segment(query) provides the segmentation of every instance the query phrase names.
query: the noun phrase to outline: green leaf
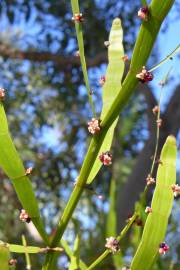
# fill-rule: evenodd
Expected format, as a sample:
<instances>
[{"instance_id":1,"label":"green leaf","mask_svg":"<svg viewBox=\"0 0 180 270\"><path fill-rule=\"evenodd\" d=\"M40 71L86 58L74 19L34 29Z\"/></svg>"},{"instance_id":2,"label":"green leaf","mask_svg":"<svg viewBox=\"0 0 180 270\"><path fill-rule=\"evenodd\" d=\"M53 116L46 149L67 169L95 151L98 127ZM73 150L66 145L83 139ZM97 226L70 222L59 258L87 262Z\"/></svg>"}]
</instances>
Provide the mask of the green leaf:
<instances>
[{"instance_id":1,"label":"green leaf","mask_svg":"<svg viewBox=\"0 0 180 270\"><path fill-rule=\"evenodd\" d=\"M0 165L4 171L11 180L16 191L18 197L23 207L27 212L31 218L38 231L47 244L48 240L41 221L38 206L32 187L32 185L29 179L25 174L25 169L11 138L8 128L7 120L4 109L2 103L0 103Z\"/></svg>"},{"instance_id":2,"label":"green leaf","mask_svg":"<svg viewBox=\"0 0 180 270\"><path fill-rule=\"evenodd\" d=\"M106 77L106 81L104 85L102 90L103 98L103 106L101 115L99 119L103 120L110 108L113 102L118 94L121 87L121 82L124 71L124 63L122 59L124 53L122 41L123 41L123 33L120 19L116 18L113 22L109 38L110 45L108 47L108 53L109 63L107 68ZM87 184L90 184L94 179L96 175L100 169L102 165L99 159L100 153L110 150L113 138L114 132L118 119L118 117L113 123L109 129L106 135L97 157L95 163L94 163L87 181Z\"/></svg>"},{"instance_id":3,"label":"green leaf","mask_svg":"<svg viewBox=\"0 0 180 270\"><path fill-rule=\"evenodd\" d=\"M71 264L70 262L69 270L78 270L79 268L80 251L80 238L79 234L77 234L74 245L74 249L73 253L71 257Z\"/></svg>"},{"instance_id":4,"label":"green leaf","mask_svg":"<svg viewBox=\"0 0 180 270\"><path fill-rule=\"evenodd\" d=\"M9 251L6 247L0 246L0 269L5 270L9 270L9 266L8 261L9 263Z\"/></svg>"},{"instance_id":5,"label":"green leaf","mask_svg":"<svg viewBox=\"0 0 180 270\"><path fill-rule=\"evenodd\" d=\"M148 216L145 225L141 241L132 262L131 267L132 270L147 270L151 269L154 263L158 256L158 252L160 243L164 241L165 234L167 229L168 221L169 216L171 212L173 204L173 193L171 187L176 181L176 158L177 154L176 141L173 136L169 136L166 141L164 145L162 150L160 159L162 163L158 167L156 188L155 189L151 205L152 211Z\"/></svg>"},{"instance_id":6,"label":"green leaf","mask_svg":"<svg viewBox=\"0 0 180 270\"><path fill-rule=\"evenodd\" d=\"M71 258L73 255L73 253L69 247L67 243L64 239L61 239L61 242L60 242L65 251L69 258ZM80 259L79 262L79 266L81 270L86 270L87 268L87 267L84 262Z\"/></svg>"},{"instance_id":7,"label":"green leaf","mask_svg":"<svg viewBox=\"0 0 180 270\"><path fill-rule=\"evenodd\" d=\"M96 116L96 112L95 111L91 94L91 91L89 83L87 70L85 56L84 47L83 34L82 27L82 23L75 22L76 34L79 48L80 58L83 74L86 87L88 94L89 102L91 106L91 107L94 117ZM71 0L71 4L73 13L74 16L74 14L78 14L80 13L79 4L78 0Z\"/></svg>"}]
</instances>

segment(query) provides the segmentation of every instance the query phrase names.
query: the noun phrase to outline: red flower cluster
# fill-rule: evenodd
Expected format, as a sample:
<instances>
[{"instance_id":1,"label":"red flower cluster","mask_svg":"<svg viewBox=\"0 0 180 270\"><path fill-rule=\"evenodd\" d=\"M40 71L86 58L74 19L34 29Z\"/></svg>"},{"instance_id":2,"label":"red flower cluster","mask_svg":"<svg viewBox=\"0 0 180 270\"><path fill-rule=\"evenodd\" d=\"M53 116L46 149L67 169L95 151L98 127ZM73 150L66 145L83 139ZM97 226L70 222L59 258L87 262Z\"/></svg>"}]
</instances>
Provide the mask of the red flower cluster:
<instances>
[{"instance_id":1,"label":"red flower cluster","mask_svg":"<svg viewBox=\"0 0 180 270\"><path fill-rule=\"evenodd\" d=\"M103 86L106 80L106 77L105 76L101 76L100 81L99 79L99 83L102 87Z\"/></svg>"},{"instance_id":2,"label":"red flower cluster","mask_svg":"<svg viewBox=\"0 0 180 270\"><path fill-rule=\"evenodd\" d=\"M28 214L23 208L20 213L19 218L22 222L30 223L31 221L31 219Z\"/></svg>"},{"instance_id":3,"label":"red flower cluster","mask_svg":"<svg viewBox=\"0 0 180 270\"><path fill-rule=\"evenodd\" d=\"M136 78L138 78L140 82L141 81L143 83L145 83L153 80L153 74L152 73L147 71L145 67L143 67L142 71L136 75Z\"/></svg>"},{"instance_id":4,"label":"red flower cluster","mask_svg":"<svg viewBox=\"0 0 180 270\"><path fill-rule=\"evenodd\" d=\"M180 195L180 186L177 184L173 184L171 187L175 198L176 197L179 195Z\"/></svg>"},{"instance_id":5,"label":"red flower cluster","mask_svg":"<svg viewBox=\"0 0 180 270\"><path fill-rule=\"evenodd\" d=\"M109 249L113 254L120 250L119 245L119 241L115 238L111 236L112 237L106 238L106 242L105 247Z\"/></svg>"},{"instance_id":6,"label":"red flower cluster","mask_svg":"<svg viewBox=\"0 0 180 270\"><path fill-rule=\"evenodd\" d=\"M17 264L17 260L15 259L11 259L10 258L9 263L10 266L15 265Z\"/></svg>"},{"instance_id":7,"label":"red flower cluster","mask_svg":"<svg viewBox=\"0 0 180 270\"><path fill-rule=\"evenodd\" d=\"M169 246L165 243L164 242L160 244L159 249L159 253L162 254L167 254L165 253L169 250Z\"/></svg>"},{"instance_id":8,"label":"red flower cluster","mask_svg":"<svg viewBox=\"0 0 180 270\"><path fill-rule=\"evenodd\" d=\"M0 88L0 101L3 101L5 98L5 90L2 88Z\"/></svg>"},{"instance_id":9,"label":"red flower cluster","mask_svg":"<svg viewBox=\"0 0 180 270\"><path fill-rule=\"evenodd\" d=\"M148 19L149 10L147 6L145 7L141 7L138 12L138 17L143 20L145 21L149 20Z\"/></svg>"},{"instance_id":10,"label":"red flower cluster","mask_svg":"<svg viewBox=\"0 0 180 270\"><path fill-rule=\"evenodd\" d=\"M103 153L99 156L100 161L103 163L103 165L108 166L112 164L112 154L108 151Z\"/></svg>"},{"instance_id":11,"label":"red flower cluster","mask_svg":"<svg viewBox=\"0 0 180 270\"><path fill-rule=\"evenodd\" d=\"M83 22L84 20L82 13L76 14L78 13L74 14L74 16L72 18L73 21L78 22Z\"/></svg>"},{"instance_id":12,"label":"red flower cluster","mask_svg":"<svg viewBox=\"0 0 180 270\"><path fill-rule=\"evenodd\" d=\"M88 122L88 130L92 135L93 133L93 135L98 133L100 130L100 120L98 119L92 118L92 120Z\"/></svg>"}]
</instances>

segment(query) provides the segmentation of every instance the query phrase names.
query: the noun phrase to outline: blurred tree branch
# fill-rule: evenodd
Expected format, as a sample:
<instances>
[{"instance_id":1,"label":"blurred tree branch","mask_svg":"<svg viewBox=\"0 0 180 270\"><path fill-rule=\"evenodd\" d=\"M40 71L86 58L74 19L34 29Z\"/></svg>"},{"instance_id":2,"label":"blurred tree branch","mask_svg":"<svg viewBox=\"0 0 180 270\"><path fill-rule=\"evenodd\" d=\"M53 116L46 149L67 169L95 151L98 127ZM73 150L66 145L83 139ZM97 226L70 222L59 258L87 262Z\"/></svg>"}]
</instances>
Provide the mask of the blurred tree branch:
<instances>
[{"instance_id":1,"label":"blurred tree branch","mask_svg":"<svg viewBox=\"0 0 180 270\"><path fill-rule=\"evenodd\" d=\"M29 51L25 51L8 47L7 45L1 43L0 46L0 55L5 58L17 59L24 60L29 60L35 62L46 62L50 61L55 63L59 68L63 68L67 66L80 66L80 61L78 57L70 55L71 56L65 56L48 52ZM103 63L107 62L107 54L105 51L104 53L100 53L93 58L87 58L87 66L90 67L94 67L98 66Z\"/></svg>"}]
</instances>

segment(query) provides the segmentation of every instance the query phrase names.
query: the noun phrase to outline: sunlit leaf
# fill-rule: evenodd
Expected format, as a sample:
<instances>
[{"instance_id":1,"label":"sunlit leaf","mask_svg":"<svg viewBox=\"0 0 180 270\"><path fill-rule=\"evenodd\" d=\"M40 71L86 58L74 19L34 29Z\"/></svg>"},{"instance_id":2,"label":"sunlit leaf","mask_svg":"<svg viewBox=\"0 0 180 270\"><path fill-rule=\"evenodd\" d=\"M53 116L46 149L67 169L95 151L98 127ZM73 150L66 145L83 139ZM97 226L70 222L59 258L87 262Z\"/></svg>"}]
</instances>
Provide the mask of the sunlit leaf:
<instances>
[{"instance_id":1,"label":"sunlit leaf","mask_svg":"<svg viewBox=\"0 0 180 270\"><path fill-rule=\"evenodd\" d=\"M148 216L145 225L141 241L132 262L131 267L132 270L147 270L152 269L152 266L157 258L160 243L164 242L165 235L167 228L169 216L171 212L173 203L173 193L171 187L176 181L176 158L177 154L176 141L173 136L169 136L166 141L163 147L160 158L161 162L158 168L157 177L156 181L157 181L151 205L152 211Z\"/></svg>"},{"instance_id":2,"label":"sunlit leaf","mask_svg":"<svg viewBox=\"0 0 180 270\"><path fill-rule=\"evenodd\" d=\"M27 212L31 218L37 229L45 241L47 242L47 238L41 221L38 206L32 187L32 185L29 179L26 175L25 169L21 160L14 145L8 129L7 121L4 109L2 103L0 103L0 165L4 171L11 180L15 189L19 199L23 207Z\"/></svg>"},{"instance_id":3,"label":"sunlit leaf","mask_svg":"<svg viewBox=\"0 0 180 270\"><path fill-rule=\"evenodd\" d=\"M109 110L118 93L121 86L121 82L124 70L124 63L122 59L124 53L122 41L123 37L123 33L120 19L116 18L113 22L109 38L110 45L108 47L108 53L109 63L107 69L106 76L106 80L102 90L103 100L103 105L102 112L100 118L102 121L105 116ZM93 181L96 175L100 169L102 165L98 157L100 153L110 150L113 138L114 132L118 119L118 117L111 126L106 135L95 162L92 168L89 176L87 182L89 185Z\"/></svg>"}]
</instances>

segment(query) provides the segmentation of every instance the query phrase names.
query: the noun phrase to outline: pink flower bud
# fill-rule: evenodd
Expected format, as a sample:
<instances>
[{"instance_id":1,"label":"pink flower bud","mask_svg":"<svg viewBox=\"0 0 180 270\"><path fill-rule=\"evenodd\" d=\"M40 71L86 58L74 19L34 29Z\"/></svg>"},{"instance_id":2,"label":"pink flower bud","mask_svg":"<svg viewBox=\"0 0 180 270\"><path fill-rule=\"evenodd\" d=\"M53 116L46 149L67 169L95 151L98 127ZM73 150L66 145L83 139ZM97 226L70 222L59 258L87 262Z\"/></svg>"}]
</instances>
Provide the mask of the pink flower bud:
<instances>
[{"instance_id":1,"label":"pink flower bud","mask_svg":"<svg viewBox=\"0 0 180 270\"><path fill-rule=\"evenodd\" d=\"M153 114L157 114L159 111L159 106L156 105L152 110Z\"/></svg>"},{"instance_id":2,"label":"pink flower bud","mask_svg":"<svg viewBox=\"0 0 180 270\"><path fill-rule=\"evenodd\" d=\"M136 75L136 78L138 78L140 82L145 83L153 80L153 76L152 73L148 72L144 66L142 70L142 71Z\"/></svg>"},{"instance_id":3,"label":"pink flower bud","mask_svg":"<svg viewBox=\"0 0 180 270\"><path fill-rule=\"evenodd\" d=\"M22 222L30 223L31 221L31 219L28 214L23 208L20 213L19 218Z\"/></svg>"},{"instance_id":4,"label":"pink flower bud","mask_svg":"<svg viewBox=\"0 0 180 270\"><path fill-rule=\"evenodd\" d=\"M109 41L105 41L104 43L105 47L109 47L110 43Z\"/></svg>"},{"instance_id":5,"label":"pink flower bud","mask_svg":"<svg viewBox=\"0 0 180 270\"><path fill-rule=\"evenodd\" d=\"M145 210L145 213L152 213L152 208L147 206Z\"/></svg>"},{"instance_id":6,"label":"pink flower bud","mask_svg":"<svg viewBox=\"0 0 180 270\"><path fill-rule=\"evenodd\" d=\"M177 184L173 184L171 187L175 198L176 197L179 195L180 195L180 186Z\"/></svg>"},{"instance_id":7,"label":"pink flower bud","mask_svg":"<svg viewBox=\"0 0 180 270\"><path fill-rule=\"evenodd\" d=\"M15 259L10 259L9 261L9 265L12 265L10 266L15 265L17 264L17 260Z\"/></svg>"},{"instance_id":8,"label":"pink flower bud","mask_svg":"<svg viewBox=\"0 0 180 270\"><path fill-rule=\"evenodd\" d=\"M147 6L145 7L141 7L138 12L138 17L143 20L145 21L149 20L148 19L149 10Z\"/></svg>"},{"instance_id":9,"label":"pink flower bud","mask_svg":"<svg viewBox=\"0 0 180 270\"><path fill-rule=\"evenodd\" d=\"M84 21L84 19L82 13L76 14L78 13L74 14L74 17L73 15L72 20L79 23Z\"/></svg>"},{"instance_id":10,"label":"pink flower bud","mask_svg":"<svg viewBox=\"0 0 180 270\"><path fill-rule=\"evenodd\" d=\"M112 237L108 237L110 238L106 238L106 242L105 247L109 249L113 254L120 250L119 246L119 242L116 238Z\"/></svg>"},{"instance_id":11,"label":"pink flower bud","mask_svg":"<svg viewBox=\"0 0 180 270\"><path fill-rule=\"evenodd\" d=\"M159 249L159 253L162 254L167 254L165 253L169 250L169 246L164 242L160 244Z\"/></svg>"},{"instance_id":12,"label":"pink flower bud","mask_svg":"<svg viewBox=\"0 0 180 270\"><path fill-rule=\"evenodd\" d=\"M106 80L106 77L105 76L101 76L100 81L99 79L99 83L102 87L103 86Z\"/></svg>"},{"instance_id":13,"label":"pink flower bud","mask_svg":"<svg viewBox=\"0 0 180 270\"><path fill-rule=\"evenodd\" d=\"M98 119L92 118L92 120L88 122L88 130L92 135L93 133L93 135L98 133L100 130L100 120Z\"/></svg>"},{"instance_id":14,"label":"pink flower bud","mask_svg":"<svg viewBox=\"0 0 180 270\"><path fill-rule=\"evenodd\" d=\"M5 90L2 88L0 88L0 101L3 101L5 98Z\"/></svg>"},{"instance_id":15,"label":"pink flower bud","mask_svg":"<svg viewBox=\"0 0 180 270\"><path fill-rule=\"evenodd\" d=\"M104 153L102 153L99 157L100 161L104 164L102 165L108 166L112 164L112 154L108 151Z\"/></svg>"},{"instance_id":16,"label":"pink flower bud","mask_svg":"<svg viewBox=\"0 0 180 270\"><path fill-rule=\"evenodd\" d=\"M127 62L129 60L128 55L124 55L122 58L123 62Z\"/></svg>"},{"instance_id":17,"label":"pink flower bud","mask_svg":"<svg viewBox=\"0 0 180 270\"><path fill-rule=\"evenodd\" d=\"M26 171L25 175L27 176L31 174L33 170L33 169L34 168L30 167L26 169Z\"/></svg>"}]
</instances>

